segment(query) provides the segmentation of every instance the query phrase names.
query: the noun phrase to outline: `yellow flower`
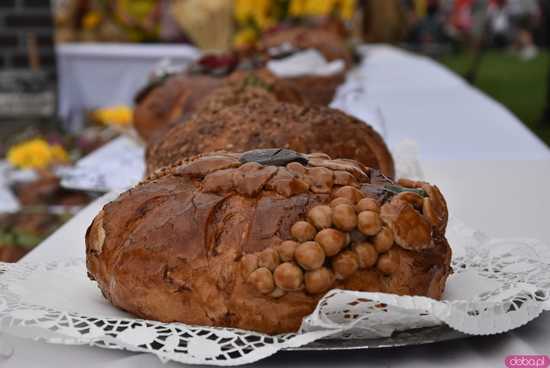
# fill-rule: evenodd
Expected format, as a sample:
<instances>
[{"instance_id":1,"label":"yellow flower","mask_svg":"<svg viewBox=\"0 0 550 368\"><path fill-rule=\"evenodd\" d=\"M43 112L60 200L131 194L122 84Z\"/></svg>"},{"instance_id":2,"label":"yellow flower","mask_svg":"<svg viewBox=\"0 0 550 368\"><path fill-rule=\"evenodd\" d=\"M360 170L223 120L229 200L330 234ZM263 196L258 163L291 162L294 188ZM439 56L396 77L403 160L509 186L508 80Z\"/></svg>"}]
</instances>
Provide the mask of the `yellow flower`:
<instances>
[{"instance_id":1,"label":"yellow flower","mask_svg":"<svg viewBox=\"0 0 550 368\"><path fill-rule=\"evenodd\" d=\"M330 14L333 9L336 2L335 0L306 0L305 7L304 11L305 15L314 16L319 16L326 15Z\"/></svg>"},{"instance_id":2,"label":"yellow flower","mask_svg":"<svg viewBox=\"0 0 550 368\"><path fill-rule=\"evenodd\" d=\"M356 5L357 1L355 0L340 0L339 7L339 9L340 17L345 20L349 20L352 18L356 8Z\"/></svg>"},{"instance_id":3,"label":"yellow flower","mask_svg":"<svg viewBox=\"0 0 550 368\"><path fill-rule=\"evenodd\" d=\"M256 40L257 36L256 32L251 28L244 28L235 34L233 42L235 47L240 47L252 44Z\"/></svg>"},{"instance_id":4,"label":"yellow flower","mask_svg":"<svg viewBox=\"0 0 550 368\"><path fill-rule=\"evenodd\" d=\"M68 154L62 146L57 144L55 144L50 146L51 157L54 162L62 163L64 162L68 162L69 158Z\"/></svg>"},{"instance_id":5,"label":"yellow flower","mask_svg":"<svg viewBox=\"0 0 550 368\"><path fill-rule=\"evenodd\" d=\"M82 21L83 27L84 29L89 30L96 28L99 23L100 23L101 19L101 15L99 12L95 11L89 11L84 17Z\"/></svg>"},{"instance_id":6,"label":"yellow flower","mask_svg":"<svg viewBox=\"0 0 550 368\"><path fill-rule=\"evenodd\" d=\"M276 23L275 19L262 15L263 16L259 16L255 19L257 24L261 30L265 30L270 28L273 27Z\"/></svg>"},{"instance_id":7,"label":"yellow flower","mask_svg":"<svg viewBox=\"0 0 550 368\"><path fill-rule=\"evenodd\" d=\"M95 110L93 114L96 119L101 123L107 125L129 125L132 121L133 110L129 107L124 105L112 106L114 107L103 108Z\"/></svg>"},{"instance_id":8,"label":"yellow flower","mask_svg":"<svg viewBox=\"0 0 550 368\"><path fill-rule=\"evenodd\" d=\"M426 0L415 0L414 3L414 7L417 17L422 18L426 16L427 11L427 7L428 5Z\"/></svg>"},{"instance_id":9,"label":"yellow flower","mask_svg":"<svg viewBox=\"0 0 550 368\"><path fill-rule=\"evenodd\" d=\"M11 147L8 152L7 158L11 165L15 167L27 169L42 169L54 164L66 162L68 161L68 155L61 145L51 145L43 139L39 138L35 138Z\"/></svg>"},{"instance_id":10,"label":"yellow flower","mask_svg":"<svg viewBox=\"0 0 550 368\"><path fill-rule=\"evenodd\" d=\"M288 11L291 16L295 17L299 17L303 15L305 10L306 0L291 0L289 5L289 9Z\"/></svg>"},{"instance_id":11,"label":"yellow flower","mask_svg":"<svg viewBox=\"0 0 550 368\"><path fill-rule=\"evenodd\" d=\"M254 2L253 14L253 18L258 26L262 29L268 28L269 24L269 14L271 9L272 3L270 0L258 0ZM274 23L272 20L272 24Z\"/></svg>"},{"instance_id":12,"label":"yellow flower","mask_svg":"<svg viewBox=\"0 0 550 368\"><path fill-rule=\"evenodd\" d=\"M254 0L235 0L234 7L234 15L237 21L241 23L242 23L246 22L248 18L252 15L254 8L255 3Z\"/></svg>"},{"instance_id":13,"label":"yellow flower","mask_svg":"<svg viewBox=\"0 0 550 368\"><path fill-rule=\"evenodd\" d=\"M277 22L271 16L273 4L273 0L235 0L234 13L235 18L240 24L245 24L251 19L260 29L264 30L272 26Z\"/></svg>"},{"instance_id":14,"label":"yellow flower","mask_svg":"<svg viewBox=\"0 0 550 368\"><path fill-rule=\"evenodd\" d=\"M116 0L118 8L125 12L131 16L136 18L143 19L150 15L155 9L157 1L155 0Z\"/></svg>"}]
</instances>

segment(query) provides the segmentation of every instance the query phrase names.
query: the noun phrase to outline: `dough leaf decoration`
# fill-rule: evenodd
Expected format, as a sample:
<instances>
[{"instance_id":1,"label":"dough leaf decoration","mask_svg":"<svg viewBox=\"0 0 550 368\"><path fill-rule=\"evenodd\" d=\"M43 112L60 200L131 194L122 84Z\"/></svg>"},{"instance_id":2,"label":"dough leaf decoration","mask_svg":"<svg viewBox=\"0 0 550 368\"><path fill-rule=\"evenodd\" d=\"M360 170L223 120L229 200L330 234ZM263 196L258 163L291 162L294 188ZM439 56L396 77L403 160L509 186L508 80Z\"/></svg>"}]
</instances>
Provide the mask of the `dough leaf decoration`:
<instances>
[{"instance_id":1,"label":"dough leaf decoration","mask_svg":"<svg viewBox=\"0 0 550 368\"><path fill-rule=\"evenodd\" d=\"M256 149L244 153L240 158L240 163L255 162L263 165L284 166L292 162L297 162L303 165L308 165L308 159L304 156L292 150L286 149Z\"/></svg>"}]
</instances>

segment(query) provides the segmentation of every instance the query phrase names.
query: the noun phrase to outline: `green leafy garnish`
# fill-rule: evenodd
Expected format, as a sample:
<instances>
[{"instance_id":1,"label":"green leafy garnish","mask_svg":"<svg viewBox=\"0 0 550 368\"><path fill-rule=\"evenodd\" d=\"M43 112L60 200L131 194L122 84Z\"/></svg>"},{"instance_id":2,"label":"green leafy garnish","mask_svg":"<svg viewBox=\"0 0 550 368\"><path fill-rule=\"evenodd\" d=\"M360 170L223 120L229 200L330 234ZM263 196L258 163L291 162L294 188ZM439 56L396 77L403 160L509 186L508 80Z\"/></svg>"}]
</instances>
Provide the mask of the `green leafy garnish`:
<instances>
[{"instance_id":1,"label":"green leafy garnish","mask_svg":"<svg viewBox=\"0 0 550 368\"><path fill-rule=\"evenodd\" d=\"M253 87L257 87L262 88L268 91L271 91L272 87L267 83L257 76L252 73L248 73L244 80L243 81L243 89L250 86Z\"/></svg>"},{"instance_id":2,"label":"green leafy garnish","mask_svg":"<svg viewBox=\"0 0 550 368\"><path fill-rule=\"evenodd\" d=\"M411 188L403 187L398 185L390 184L385 184L384 186L384 190L395 195L404 192L412 192L417 194L424 198L424 197L428 197L428 194L422 189Z\"/></svg>"}]
</instances>

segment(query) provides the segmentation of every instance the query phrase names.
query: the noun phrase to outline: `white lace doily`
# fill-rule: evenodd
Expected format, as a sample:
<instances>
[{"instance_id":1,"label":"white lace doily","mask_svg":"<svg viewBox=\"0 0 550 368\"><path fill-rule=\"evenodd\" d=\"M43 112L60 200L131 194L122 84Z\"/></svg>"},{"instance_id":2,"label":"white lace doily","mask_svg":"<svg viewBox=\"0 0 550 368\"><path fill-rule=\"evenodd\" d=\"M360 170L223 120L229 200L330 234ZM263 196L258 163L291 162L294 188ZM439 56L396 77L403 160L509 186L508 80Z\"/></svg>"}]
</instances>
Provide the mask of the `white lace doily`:
<instances>
[{"instance_id":1,"label":"white lace doily","mask_svg":"<svg viewBox=\"0 0 550 368\"><path fill-rule=\"evenodd\" d=\"M111 306L104 300L95 284L87 279L84 261L80 259L68 260L45 264L0 264L0 326L9 333L59 344L85 344L112 349L124 349L155 354L162 360L196 364L233 365L249 363L266 357L282 349L301 346L322 338L363 338L389 336L393 331L444 324L462 332L479 335L495 334L516 328L534 319L544 310L550 310L550 247L535 240L521 239L492 239L456 221L450 221L447 234L454 251L453 266L455 272L448 281L444 300L438 301L423 297L396 296L388 294L332 290L322 299L314 312L304 320L300 333L271 336L241 330L192 326L176 323L164 323L135 319Z\"/></svg>"}]
</instances>

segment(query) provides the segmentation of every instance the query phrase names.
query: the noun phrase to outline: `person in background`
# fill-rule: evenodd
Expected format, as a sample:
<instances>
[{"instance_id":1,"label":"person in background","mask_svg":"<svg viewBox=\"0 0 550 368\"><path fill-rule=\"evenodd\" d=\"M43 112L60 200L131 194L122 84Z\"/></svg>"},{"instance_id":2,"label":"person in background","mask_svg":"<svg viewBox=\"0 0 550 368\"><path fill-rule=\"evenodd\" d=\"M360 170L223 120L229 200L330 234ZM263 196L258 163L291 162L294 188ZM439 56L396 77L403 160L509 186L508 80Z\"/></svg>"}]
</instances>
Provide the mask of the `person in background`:
<instances>
[{"instance_id":1,"label":"person in background","mask_svg":"<svg viewBox=\"0 0 550 368\"><path fill-rule=\"evenodd\" d=\"M440 0L426 0L426 14L421 23L421 41L424 45L424 49L428 50L433 49L444 42L443 21L441 14Z\"/></svg>"},{"instance_id":2,"label":"person in background","mask_svg":"<svg viewBox=\"0 0 550 368\"><path fill-rule=\"evenodd\" d=\"M514 38L513 45L519 56L524 60L528 60L534 58L538 53L533 36L536 20L540 15L539 7L536 0L508 0L508 6L507 6L513 29Z\"/></svg>"},{"instance_id":3,"label":"person in background","mask_svg":"<svg viewBox=\"0 0 550 368\"><path fill-rule=\"evenodd\" d=\"M473 61L464 78L473 85L476 81L478 72L486 50L490 43L489 38L490 33L488 24L489 0L474 0L471 5L472 17L472 25L469 37L470 44L473 54Z\"/></svg>"},{"instance_id":4,"label":"person in background","mask_svg":"<svg viewBox=\"0 0 550 368\"><path fill-rule=\"evenodd\" d=\"M507 6L507 0L495 0L490 5L487 13L489 30L491 37L490 43L493 47L502 49L508 46L511 42L511 36L512 34L510 17Z\"/></svg>"},{"instance_id":5,"label":"person in background","mask_svg":"<svg viewBox=\"0 0 550 368\"><path fill-rule=\"evenodd\" d=\"M455 0L453 3L449 21L456 32L460 40L461 41L468 44L470 37L470 33L472 26L472 0Z\"/></svg>"},{"instance_id":6,"label":"person in background","mask_svg":"<svg viewBox=\"0 0 550 368\"><path fill-rule=\"evenodd\" d=\"M426 13L426 0L402 0L402 6L405 12L407 26L405 42L409 45L413 46L419 44L420 40L420 23L422 19Z\"/></svg>"}]
</instances>

